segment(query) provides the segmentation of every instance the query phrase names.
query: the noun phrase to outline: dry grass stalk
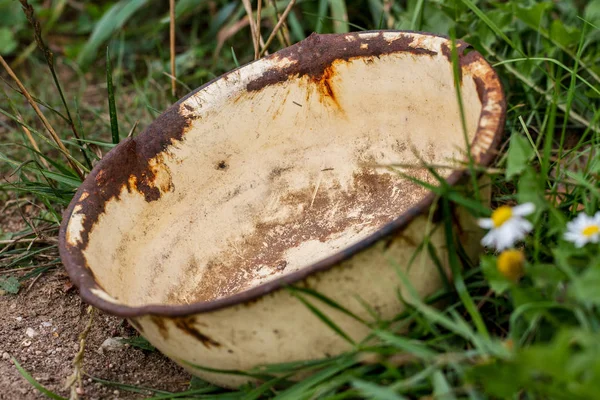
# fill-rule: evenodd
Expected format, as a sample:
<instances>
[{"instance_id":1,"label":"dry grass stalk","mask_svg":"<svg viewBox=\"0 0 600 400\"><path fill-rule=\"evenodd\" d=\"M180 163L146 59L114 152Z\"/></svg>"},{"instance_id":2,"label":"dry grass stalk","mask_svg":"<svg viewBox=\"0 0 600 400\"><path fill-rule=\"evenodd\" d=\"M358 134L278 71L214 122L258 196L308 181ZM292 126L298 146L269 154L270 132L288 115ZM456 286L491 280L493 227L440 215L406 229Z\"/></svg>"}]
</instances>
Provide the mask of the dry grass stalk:
<instances>
[{"instance_id":1,"label":"dry grass stalk","mask_svg":"<svg viewBox=\"0 0 600 400\"><path fill-rule=\"evenodd\" d=\"M242 0L244 7L248 17L249 21L255 54L259 54L259 41L260 33L257 34L256 24L253 18L252 6L251 5L250 0Z\"/></svg>"},{"instance_id":2,"label":"dry grass stalk","mask_svg":"<svg viewBox=\"0 0 600 400\"><path fill-rule=\"evenodd\" d=\"M176 75L175 52L175 0L170 0L170 57L171 79L171 90L172 96L176 96Z\"/></svg>"},{"instance_id":3,"label":"dry grass stalk","mask_svg":"<svg viewBox=\"0 0 600 400\"><path fill-rule=\"evenodd\" d=\"M277 36L281 43L282 47L289 47L291 44L291 42L289 34L289 30L286 22L284 22L280 31L278 31ZM275 11L275 15L273 16L275 25L282 17L278 9L276 0L271 0L271 3Z\"/></svg>"},{"instance_id":4,"label":"dry grass stalk","mask_svg":"<svg viewBox=\"0 0 600 400\"><path fill-rule=\"evenodd\" d=\"M26 17L33 29L35 42L44 55L47 64L50 71L66 112L68 122L73 134L77 140L81 139L72 117L56 72L54 66L54 54L45 43L42 37L43 33L39 21L36 19L34 10L27 0L19 0ZM85 151L85 148L90 148L84 143L80 150L85 161L90 169L92 165L91 161Z\"/></svg>"},{"instance_id":5,"label":"dry grass stalk","mask_svg":"<svg viewBox=\"0 0 600 400\"><path fill-rule=\"evenodd\" d=\"M84 179L84 175L77 164L72 160L71 156L59 137L58 135L39 108L37 104L14 72L6 62L4 58L0 55L0 63L17 85L32 107L42 122L48 132L57 145L59 149L65 156L73 169L82 180Z\"/></svg>"},{"instance_id":6,"label":"dry grass stalk","mask_svg":"<svg viewBox=\"0 0 600 400\"><path fill-rule=\"evenodd\" d=\"M265 52L269 46L279 30L281 28L285 21L288 15L295 4L296 0L290 0L290 1L284 12L279 19L278 23L277 23L272 32L268 38L262 51L260 54L262 56Z\"/></svg>"},{"instance_id":7,"label":"dry grass stalk","mask_svg":"<svg viewBox=\"0 0 600 400\"><path fill-rule=\"evenodd\" d=\"M93 320L94 312L95 309L90 305L88 308L88 313L90 316L87 324L83 332L79 336L80 343L78 352L75 356L72 364L74 368L73 374L68 377L65 385L65 389L71 389L70 400L75 400L79 399L79 395L83 395L83 387L81 375L82 375L83 363L83 359L87 337L91 329Z\"/></svg>"},{"instance_id":8,"label":"dry grass stalk","mask_svg":"<svg viewBox=\"0 0 600 400\"><path fill-rule=\"evenodd\" d=\"M257 8L256 29L256 40L255 38L256 43L260 43L261 37L260 32L261 20L262 4L262 0L258 0ZM255 48L255 53L254 58L257 59L259 58L259 48L257 45Z\"/></svg>"}]
</instances>

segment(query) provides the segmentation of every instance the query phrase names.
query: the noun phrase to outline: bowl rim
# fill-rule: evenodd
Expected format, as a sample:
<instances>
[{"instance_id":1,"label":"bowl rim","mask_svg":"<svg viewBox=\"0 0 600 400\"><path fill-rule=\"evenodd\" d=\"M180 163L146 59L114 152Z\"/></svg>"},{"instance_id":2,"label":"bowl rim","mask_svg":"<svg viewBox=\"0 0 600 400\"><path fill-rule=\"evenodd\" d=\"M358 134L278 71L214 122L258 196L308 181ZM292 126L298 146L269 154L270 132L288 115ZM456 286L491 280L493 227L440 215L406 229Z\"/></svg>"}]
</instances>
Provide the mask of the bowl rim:
<instances>
[{"instance_id":1,"label":"bowl rim","mask_svg":"<svg viewBox=\"0 0 600 400\"><path fill-rule=\"evenodd\" d=\"M111 297L97 282L92 271L87 265L83 252L87 243L81 249L69 244L66 239L66 231L75 207L85 191L95 187L98 174L119 151L127 151L127 146L135 140L129 138L122 141L104 156L92 170L81 184L63 215L59 233L59 254L69 276L84 301L110 314L127 318L149 315L172 317L181 317L193 314L210 312L250 302L290 285L300 282L313 274L327 270L361 252L385 237L404 229L418 216L428 210L435 198L435 194L431 191L412 207L362 240L304 268L247 290L225 297L209 301L175 305L153 303L137 306L132 306L109 300L95 293L99 290ZM471 65L477 64L484 71L474 70L470 71L475 81L482 108L476 133L471 144L471 149L484 138L485 146L481 152L473 157L480 166L487 166L493 161L497 154L496 150L504 130L506 107L505 96L500 79L492 67L479 52L472 50L465 55L463 51L471 46L462 40L455 40L459 56L461 73ZM313 34L306 39L261 59L250 62L209 81L186 95L168 108L149 125L137 138L152 137L151 127L161 126L173 129L169 118L182 118L179 112L181 104L191 96L217 81L242 68L265 59L276 60L280 57L298 57L297 50L316 40L322 45L333 45L347 42L350 35L360 42L369 35L369 40L384 40L383 33L397 33L412 39L419 36L445 39L446 49L442 48L444 55L450 60L450 39L446 36L429 33L403 30L374 30L339 34ZM445 180L448 185L453 186L469 172L465 169L460 169L452 172ZM483 111L488 104L498 105L496 112ZM396 52L415 52L413 47L407 47ZM315 62L315 57L308 61Z\"/></svg>"}]
</instances>

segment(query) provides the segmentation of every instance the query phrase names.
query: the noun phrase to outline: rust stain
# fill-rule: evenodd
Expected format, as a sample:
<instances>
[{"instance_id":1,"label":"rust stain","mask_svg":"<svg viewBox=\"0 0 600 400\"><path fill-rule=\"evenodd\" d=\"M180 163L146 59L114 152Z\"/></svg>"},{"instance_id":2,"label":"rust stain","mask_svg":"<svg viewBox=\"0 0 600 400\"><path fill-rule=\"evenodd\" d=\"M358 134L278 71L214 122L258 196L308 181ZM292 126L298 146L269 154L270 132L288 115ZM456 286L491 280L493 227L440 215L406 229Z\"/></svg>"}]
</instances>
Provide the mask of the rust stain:
<instances>
[{"instance_id":1,"label":"rust stain","mask_svg":"<svg viewBox=\"0 0 600 400\"><path fill-rule=\"evenodd\" d=\"M319 82L328 69L335 61L349 61L356 58L377 58L384 55L403 52L419 55L425 55L432 56L438 54L434 51L419 47L410 46L414 39L410 33L404 34L394 41L386 41L381 32L376 36L362 39L357 33L352 34L332 36L313 34L303 41L278 52L276 56L280 59L284 58L296 62L290 63L284 67L280 68L275 67L265 72L262 76L247 84L248 92L260 91L264 87L286 81L291 77L301 77L306 76ZM345 36L353 36L356 40L348 41Z\"/></svg>"},{"instance_id":2,"label":"rust stain","mask_svg":"<svg viewBox=\"0 0 600 400\"><path fill-rule=\"evenodd\" d=\"M166 325L165 320L163 317L152 315L150 315L150 319L157 327L159 331L159 333L164 340L168 340L169 334L168 329Z\"/></svg>"},{"instance_id":3,"label":"rust stain","mask_svg":"<svg viewBox=\"0 0 600 400\"><path fill-rule=\"evenodd\" d=\"M463 64L462 58L465 50L471 46L465 42L461 40L456 40L455 42L457 54L461 65ZM441 51L448 61L448 62L452 63L452 56L451 41L445 42L441 44Z\"/></svg>"},{"instance_id":4,"label":"rust stain","mask_svg":"<svg viewBox=\"0 0 600 400\"><path fill-rule=\"evenodd\" d=\"M85 258L81 251L87 248L90 234L99 216L103 214L108 203L115 199L119 199L121 192L124 188L130 193L137 192L143 195L146 202L152 202L158 200L161 196L161 189L170 190L168 183L164 187L155 186L156 172L150 165L150 160L160 155L175 141L181 141L192 120L179 114L179 110L176 105L160 116L146 129L144 133L134 138L127 138L106 155L99 166L92 171L81 189L90 195L80 198L78 204L81 208L79 212L85 215L81 236L81 240L76 247L69 249L74 262L80 265L87 265Z\"/></svg>"},{"instance_id":5,"label":"rust stain","mask_svg":"<svg viewBox=\"0 0 600 400\"><path fill-rule=\"evenodd\" d=\"M217 347L221 347L221 344L213 339L202 333L195 327L196 323L196 319L192 316L193 317L188 317L174 318L173 320L176 326L187 334L195 338L203 344L206 348Z\"/></svg>"},{"instance_id":6,"label":"rust stain","mask_svg":"<svg viewBox=\"0 0 600 400\"><path fill-rule=\"evenodd\" d=\"M243 291L262 267L261 276L279 274L287 267L289 262L285 256L287 251L309 241L327 242L333 237L360 225L378 227L390 221L404 212L424 195L426 190L421 186L388 173L381 174L367 169L362 169L354 174L353 182L348 189L343 189L339 183L335 182L326 190L319 191L313 201L314 188L310 187L300 190L290 191L279 199L282 207L303 207L302 212L296 213L284 221L256 221L253 232L242 237L238 252L226 251L206 262L206 270L200 283L184 295L194 302L208 301ZM181 303L182 293L174 290L166 296L169 303ZM183 278L184 281L196 276L197 272L188 270ZM427 180L427 176L414 173L420 179Z\"/></svg>"},{"instance_id":7,"label":"rust stain","mask_svg":"<svg viewBox=\"0 0 600 400\"><path fill-rule=\"evenodd\" d=\"M311 76L311 81L315 84L320 95L321 95L320 100L323 102L330 101L338 110L342 111L339 103L333 88L333 83L332 81L335 75L333 65L329 65L331 66L326 67L321 76L317 78Z\"/></svg>"}]
</instances>

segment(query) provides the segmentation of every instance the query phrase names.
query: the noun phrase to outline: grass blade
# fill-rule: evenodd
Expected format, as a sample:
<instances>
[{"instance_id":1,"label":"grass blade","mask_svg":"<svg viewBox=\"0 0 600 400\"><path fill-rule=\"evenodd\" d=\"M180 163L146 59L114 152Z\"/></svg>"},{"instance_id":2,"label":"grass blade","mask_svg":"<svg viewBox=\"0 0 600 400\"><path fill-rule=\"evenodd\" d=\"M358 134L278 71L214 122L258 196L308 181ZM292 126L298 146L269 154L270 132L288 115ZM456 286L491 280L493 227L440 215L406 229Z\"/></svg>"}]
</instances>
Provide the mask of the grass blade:
<instances>
[{"instance_id":1,"label":"grass blade","mask_svg":"<svg viewBox=\"0 0 600 400\"><path fill-rule=\"evenodd\" d=\"M358 316L345 308L333 300L318 292L314 290L306 288L296 287L292 287L291 290L301 292L305 294L313 297L333 308L347 315L361 323L368 326L368 323Z\"/></svg>"},{"instance_id":2,"label":"grass blade","mask_svg":"<svg viewBox=\"0 0 600 400\"><path fill-rule=\"evenodd\" d=\"M280 400L297 400L301 398L306 398L307 393L310 389L334 376L340 372L345 370L355 364L357 362L352 358L341 359L336 365L333 365L307 378L276 396L275 399Z\"/></svg>"},{"instance_id":3,"label":"grass blade","mask_svg":"<svg viewBox=\"0 0 600 400\"><path fill-rule=\"evenodd\" d=\"M40 392L46 396L52 399L57 400L68 400L54 393L47 389L38 382L24 369L22 367L15 358L12 358L13 363L20 374L33 386Z\"/></svg>"},{"instance_id":4,"label":"grass blade","mask_svg":"<svg viewBox=\"0 0 600 400\"><path fill-rule=\"evenodd\" d=\"M350 343L350 344L355 345L354 340L347 335L341 328L321 311L293 290L290 290L291 294L299 300L318 318L340 336Z\"/></svg>"},{"instance_id":5,"label":"grass blade","mask_svg":"<svg viewBox=\"0 0 600 400\"><path fill-rule=\"evenodd\" d=\"M90 38L78 56L77 61L83 69L87 68L95 58L99 48L106 41L128 21L138 10L146 5L147 0L122 0L113 5L102 17L95 26Z\"/></svg>"},{"instance_id":6,"label":"grass blade","mask_svg":"<svg viewBox=\"0 0 600 400\"><path fill-rule=\"evenodd\" d=\"M498 36L503 39L506 43L510 45L510 47L517 51L521 54L526 55L518 48L514 44L502 31L489 17L470 0L462 0L463 4L464 4L476 14L478 18L479 18Z\"/></svg>"},{"instance_id":7,"label":"grass blade","mask_svg":"<svg viewBox=\"0 0 600 400\"><path fill-rule=\"evenodd\" d=\"M112 140L113 144L118 144L120 140L119 136L119 132L115 99L112 75L112 65L109 51L109 47L107 47L106 54L106 75L108 95L109 109L110 121Z\"/></svg>"},{"instance_id":8,"label":"grass blade","mask_svg":"<svg viewBox=\"0 0 600 400\"><path fill-rule=\"evenodd\" d=\"M349 32L349 28L347 10L345 0L329 0L331 14L333 22L333 28L335 33L345 33Z\"/></svg>"},{"instance_id":9,"label":"grass blade","mask_svg":"<svg viewBox=\"0 0 600 400\"><path fill-rule=\"evenodd\" d=\"M356 380L351 383L355 388L359 390L364 397L363 398L378 400L403 400L407 398L400 395L390 388L381 386L368 382L360 380Z\"/></svg>"},{"instance_id":10,"label":"grass blade","mask_svg":"<svg viewBox=\"0 0 600 400\"><path fill-rule=\"evenodd\" d=\"M484 338L489 339L490 336L484 321L467 289L462 276L461 268L454 241L454 236L452 226L452 216L450 208L450 204L448 199L442 199L442 207L444 218L444 224L446 236L446 243L448 256L448 260L453 276L456 290L465 307L469 313L478 331Z\"/></svg>"}]
</instances>

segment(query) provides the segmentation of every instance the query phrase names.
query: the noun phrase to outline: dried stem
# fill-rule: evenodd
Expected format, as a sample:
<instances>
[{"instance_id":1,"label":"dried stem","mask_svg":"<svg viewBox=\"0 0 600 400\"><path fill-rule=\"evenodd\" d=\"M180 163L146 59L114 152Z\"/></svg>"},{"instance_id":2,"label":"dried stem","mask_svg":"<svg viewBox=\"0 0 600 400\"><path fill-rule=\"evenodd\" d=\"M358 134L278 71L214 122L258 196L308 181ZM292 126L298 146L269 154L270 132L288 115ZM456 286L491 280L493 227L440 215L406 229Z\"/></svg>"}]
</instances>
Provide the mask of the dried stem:
<instances>
[{"instance_id":1,"label":"dried stem","mask_svg":"<svg viewBox=\"0 0 600 400\"><path fill-rule=\"evenodd\" d=\"M172 96L176 96L176 75L175 52L175 0L170 0L170 56L171 78L171 90Z\"/></svg>"},{"instance_id":2,"label":"dried stem","mask_svg":"<svg viewBox=\"0 0 600 400\"><path fill-rule=\"evenodd\" d=\"M37 104L11 68L6 62L4 58L0 55L0 63L17 85L30 104L57 145L59 149L65 156L68 162L79 177L83 180L84 176L78 165L72 160L68 151L55 131L39 108Z\"/></svg>"},{"instance_id":3,"label":"dried stem","mask_svg":"<svg viewBox=\"0 0 600 400\"><path fill-rule=\"evenodd\" d=\"M20 0L21 5L27 19L33 27L35 41L40 49L43 53L46 61L49 68L65 109L67 116L67 120L76 139L80 139L80 136L77 130L65 98L59 81L54 68L54 56L52 52L44 42L42 36L42 30L39 21L36 19L33 7L29 4L27 0ZM81 152L89 168L91 168L92 164L84 149L85 143L81 148Z\"/></svg>"},{"instance_id":4,"label":"dried stem","mask_svg":"<svg viewBox=\"0 0 600 400\"><path fill-rule=\"evenodd\" d=\"M252 6L251 5L250 0L242 0L243 5L248 16L252 39L253 39L253 43L255 54L260 54L259 45L260 47L259 41L260 33L256 34L256 24L253 18Z\"/></svg>"},{"instance_id":5,"label":"dried stem","mask_svg":"<svg viewBox=\"0 0 600 400\"><path fill-rule=\"evenodd\" d=\"M262 57L262 54L266 51L279 30L284 23L289 13L293 7L296 1L297 0L290 0L290 1L284 12L280 18L277 24L268 38L262 51L260 54Z\"/></svg>"},{"instance_id":6,"label":"dried stem","mask_svg":"<svg viewBox=\"0 0 600 400\"><path fill-rule=\"evenodd\" d=\"M83 394L82 381L81 377L83 369L83 359L87 337L91 329L93 320L94 312L95 309L90 305L88 308L88 313L90 316L87 324L83 332L79 336L80 344L78 353L76 354L72 363L74 370L72 374L68 377L65 385L65 389L71 388L70 400L75 400L79 399L79 394Z\"/></svg>"},{"instance_id":7,"label":"dried stem","mask_svg":"<svg viewBox=\"0 0 600 400\"><path fill-rule=\"evenodd\" d=\"M291 41L289 35L289 30L285 21L280 32L278 32L278 38L280 39L282 46L288 47L291 45ZM275 24L279 20L281 20L281 15L278 9L276 0L271 0L272 5L275 11L274 20Z\"/></svg>"},{"instance_id":8,"label":"dried stem","mask_svg":"<svg viewBox=\"0 0 600 400\"><path fill-rule=\"evenodd\" d=\"M261 20L262 4L262 0L256 0L258 1L257 8L256 29L256 43L260 43L261 36L260 33ZM259 58L259 46L255 47L255 57L254 55L255 60Z\"/></svg>"}]
</instances>

